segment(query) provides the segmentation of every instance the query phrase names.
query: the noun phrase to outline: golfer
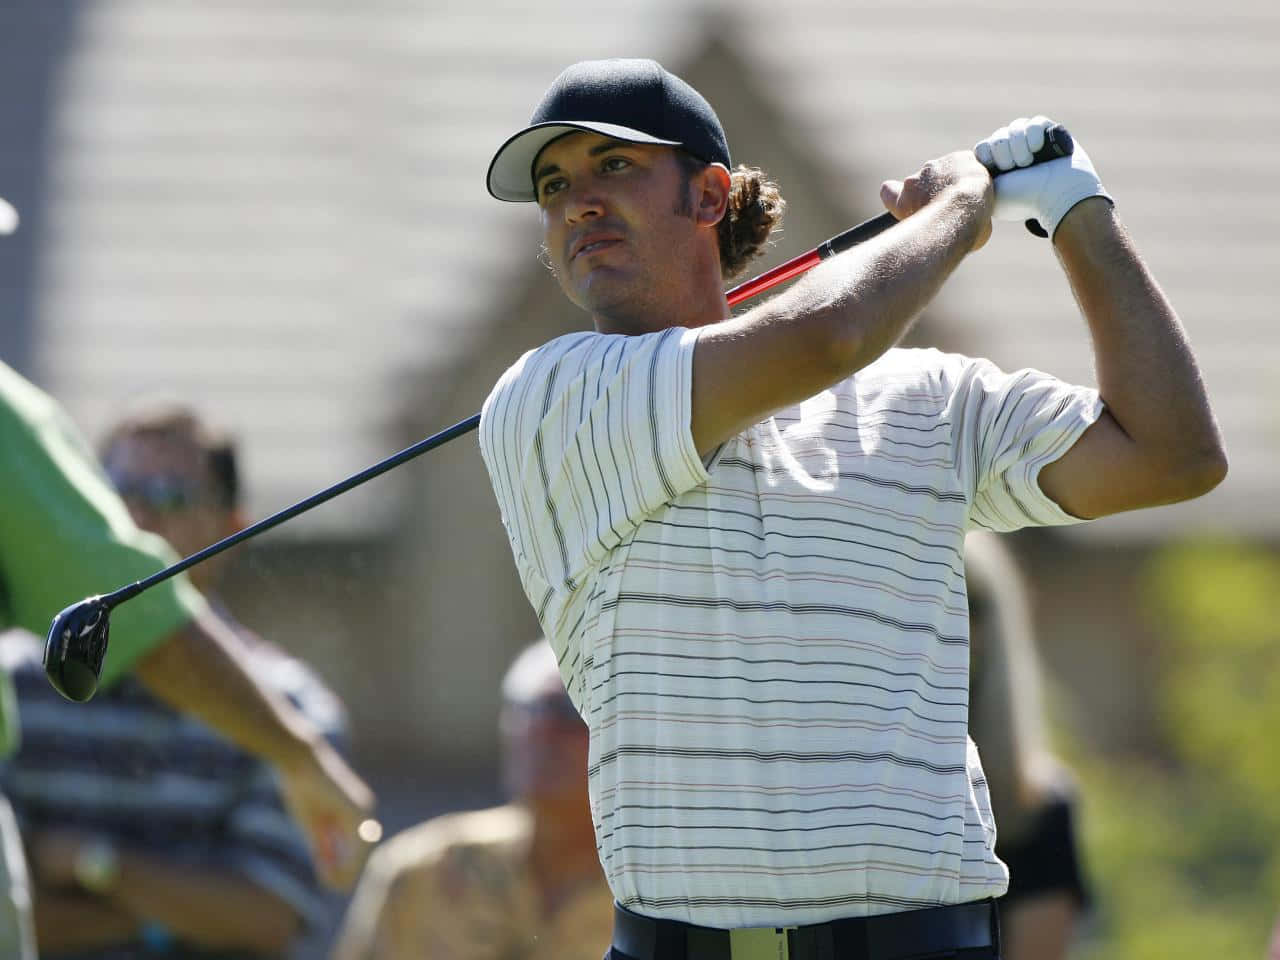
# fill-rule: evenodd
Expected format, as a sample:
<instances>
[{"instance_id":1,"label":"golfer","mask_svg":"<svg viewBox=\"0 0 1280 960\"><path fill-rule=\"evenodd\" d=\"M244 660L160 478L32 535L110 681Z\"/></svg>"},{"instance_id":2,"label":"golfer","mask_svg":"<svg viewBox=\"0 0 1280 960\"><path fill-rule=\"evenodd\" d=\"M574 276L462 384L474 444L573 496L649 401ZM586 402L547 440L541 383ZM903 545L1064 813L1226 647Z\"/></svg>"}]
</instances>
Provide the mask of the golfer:
<instances>
[{"instance_id":1,"label":"golfer","mask_svg":"<svg viewBox=\"0 0 1280 960\"><path fill-rule=\"evenodd\" d=\"M962 547L966 529L1061 524L1202 495L1225 476L1226 455L1183 328L1134 248L1078 139L1074 156L1026 169L1050 121L1024 119L881 188L882 202L902 222L873 240L824 262L782 294L732 318L723 285L766 239L782 201L760 170L734 169L714 110L693 88L649 60L583 62L566 70L492 161L487 186L498 199L537 202L546 255L567 298L588 313L595 330L561 337L523 356L503 375L484 405L479 439L524 588L557 654L567 687L590 727L589 793L601 860L615 900L614 958L996 958L1000 949L992 899L1005 891L1009 873L994 853L995 829L979 757L967 734L967 613ZM1091 333L1100 390L1069 385L1034 369L1007 373L984 360L894 345L962 261L985 243L993 220L1033 218L1046 229ZM995 185L979 158L1008 171Z\"/></svg>"}]
</instances>

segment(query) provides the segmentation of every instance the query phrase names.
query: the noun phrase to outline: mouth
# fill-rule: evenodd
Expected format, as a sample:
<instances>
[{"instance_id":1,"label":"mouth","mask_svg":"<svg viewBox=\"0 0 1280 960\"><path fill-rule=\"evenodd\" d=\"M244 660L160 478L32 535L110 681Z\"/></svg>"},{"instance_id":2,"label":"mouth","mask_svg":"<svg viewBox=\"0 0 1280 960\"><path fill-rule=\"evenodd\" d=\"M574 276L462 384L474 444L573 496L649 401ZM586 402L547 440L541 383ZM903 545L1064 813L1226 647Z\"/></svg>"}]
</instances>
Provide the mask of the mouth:
<instances>
[{"instance_id":1,"label":"mouth","mask_svg":"<svg viewBox=\"0 0 1280 960\"><path fill-rule=\"evenodd\" d=\"M622 240L615 236L592 234L584 237L577 241L573 246L570 257L571 261L582 255L588 255L602 251L621 244Z\"/></svg>"}]
</instances>

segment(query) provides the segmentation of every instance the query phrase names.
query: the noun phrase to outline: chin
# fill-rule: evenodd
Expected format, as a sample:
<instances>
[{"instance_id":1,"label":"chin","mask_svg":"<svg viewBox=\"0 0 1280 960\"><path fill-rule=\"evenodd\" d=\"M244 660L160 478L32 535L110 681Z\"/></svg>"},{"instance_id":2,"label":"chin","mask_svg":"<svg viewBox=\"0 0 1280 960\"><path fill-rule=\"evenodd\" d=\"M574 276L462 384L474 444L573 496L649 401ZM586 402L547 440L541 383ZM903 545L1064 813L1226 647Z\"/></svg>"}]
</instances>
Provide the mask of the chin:
<instances>
[{"instance_id":1,"label":"chin","mask_svg":"<svg viewBox=\"0 0 1280 960\"><path fill-rule=\"evenodd\" d=\"M596 275L590 282L579 289L573 298L578 305L594 315L617 318L642 317L649 311L651 299L648 284L635 277L627 276L602 277Z\"/></svg>"}]
</instances>

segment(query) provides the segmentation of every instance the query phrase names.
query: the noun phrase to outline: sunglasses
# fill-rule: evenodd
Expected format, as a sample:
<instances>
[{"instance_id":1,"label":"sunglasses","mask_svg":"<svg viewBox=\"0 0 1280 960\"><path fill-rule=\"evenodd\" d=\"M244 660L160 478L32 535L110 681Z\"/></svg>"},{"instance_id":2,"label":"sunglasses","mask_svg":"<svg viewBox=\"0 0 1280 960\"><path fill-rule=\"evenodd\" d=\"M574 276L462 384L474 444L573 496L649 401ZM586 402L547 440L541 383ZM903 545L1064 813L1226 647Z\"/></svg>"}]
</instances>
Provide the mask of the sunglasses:
<instances>
[{"instance_id":1,"label":"sunglasses","mask_svg":"<svg viewBox=\"0 0 1280 960\"><path fill-rule=\"evenodd\" d=\"M191 478L170 474L130 475L108 469L108 476L115 490L123 499L141 504L153 510L164 512L176 512L191 508L203 500L201 484Z\"/></svg>"}]
</instances>

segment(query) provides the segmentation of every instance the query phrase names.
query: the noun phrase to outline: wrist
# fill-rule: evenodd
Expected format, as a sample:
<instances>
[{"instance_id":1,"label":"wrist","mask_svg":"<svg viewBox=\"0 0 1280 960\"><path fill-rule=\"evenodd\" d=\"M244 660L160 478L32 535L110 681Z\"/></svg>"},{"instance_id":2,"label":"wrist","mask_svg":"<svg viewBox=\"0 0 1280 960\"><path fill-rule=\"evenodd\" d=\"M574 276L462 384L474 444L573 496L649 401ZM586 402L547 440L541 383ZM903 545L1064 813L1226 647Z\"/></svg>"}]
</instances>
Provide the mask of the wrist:
<instances>
[{"instance_id":1,"label":"wrist","mask_svg":"<svg viewBox=\"0 0 1280 960\"><path fill-rule=\"evenodd\" d=\"M965 254L983 245L990 234L991 211L994 202L989 179L986 184L955 184L944 193L944 202L952 212L952 220L955 225L958 243Z\"/></svg>"},{"instance_id":2,"label":"wrist","mask_svg":"<svg viewBox=\"0 0 1280 960\"><path fill-rule=\"evenodd\" d=\"M1053 233L1052 243L1061 254L1087 255L1101 241L1115 236L1120 228L1113 204L1109 197L1099 195L1083 199L1070 208L1061 219Z\"/></svg>"}]
</instances>

